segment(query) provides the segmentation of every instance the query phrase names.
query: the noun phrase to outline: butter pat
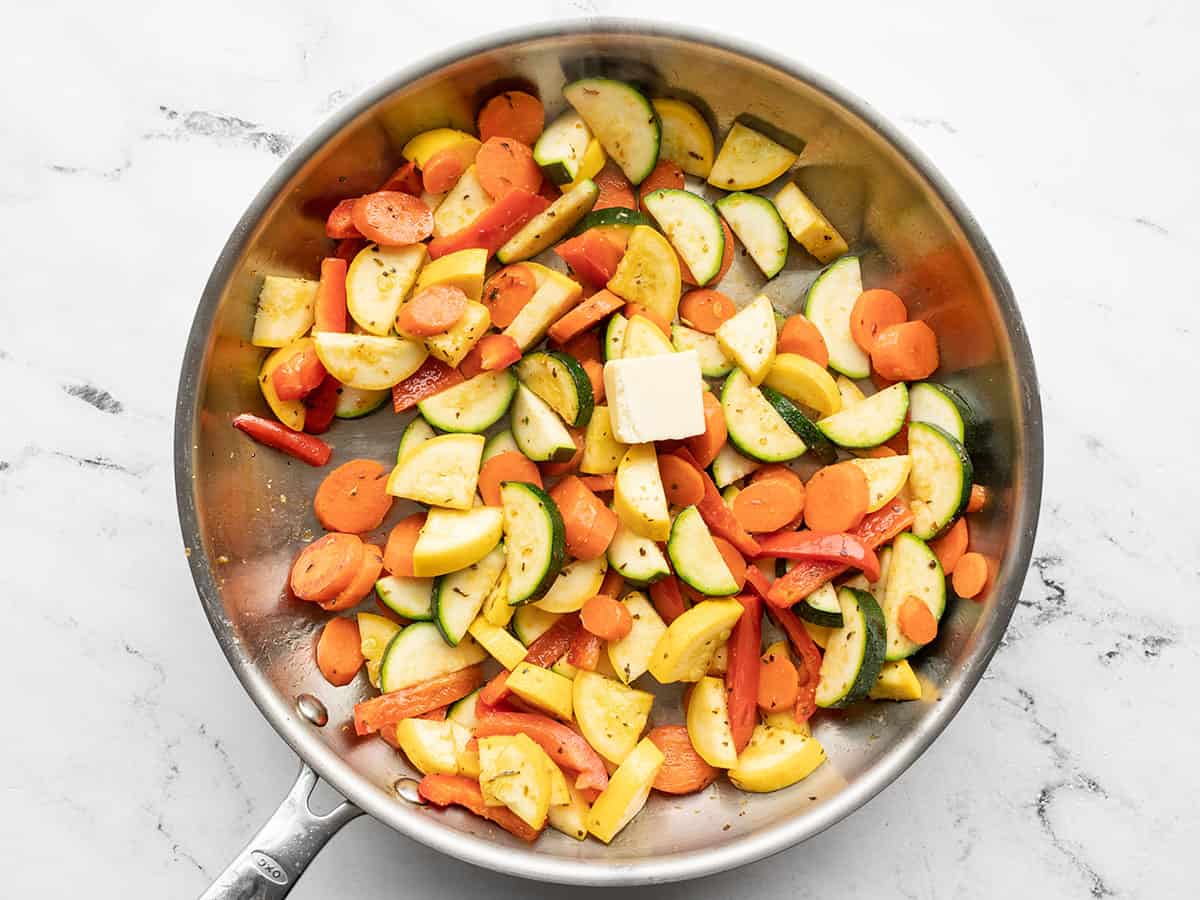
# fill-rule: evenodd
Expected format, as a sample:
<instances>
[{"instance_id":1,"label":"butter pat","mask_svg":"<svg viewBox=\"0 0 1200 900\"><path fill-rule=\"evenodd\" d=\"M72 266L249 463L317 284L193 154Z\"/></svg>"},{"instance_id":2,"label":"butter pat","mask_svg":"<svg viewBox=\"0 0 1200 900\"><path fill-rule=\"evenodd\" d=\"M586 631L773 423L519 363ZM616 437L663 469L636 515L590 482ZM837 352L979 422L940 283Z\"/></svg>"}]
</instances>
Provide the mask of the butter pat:
<instances>
[{"instance_id":1,"label":"butter pat","mask_svg":"<svg viewBox=\"0 0 1200 900\"><path fill-rule=\"evenodd\" d=\"M703 383L698 355L694 350L652 356L610 360L604 366L604 379L613 436L622 443L631 444L687 438L704 432L703 398Z\"/></svg>"}]
</instances>

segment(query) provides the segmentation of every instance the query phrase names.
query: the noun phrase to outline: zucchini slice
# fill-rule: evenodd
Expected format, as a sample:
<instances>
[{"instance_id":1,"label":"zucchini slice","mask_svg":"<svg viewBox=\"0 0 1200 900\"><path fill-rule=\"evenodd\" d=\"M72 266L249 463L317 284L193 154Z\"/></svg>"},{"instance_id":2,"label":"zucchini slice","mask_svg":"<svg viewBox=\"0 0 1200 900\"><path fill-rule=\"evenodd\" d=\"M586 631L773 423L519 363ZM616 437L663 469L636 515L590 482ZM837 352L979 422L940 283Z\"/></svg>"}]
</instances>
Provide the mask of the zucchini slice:
<instances>
[{"instance_id":1,"label":"zucchini slice","mask_svg":"<svg viewBox=\"0 0 1200 900\"><path fill-rule=\"evenodd\" d=\"M725 382L721 395L721 404L725 417L729 438L737 450L746 456L762 462L785 462L805 454L807 446L803 440L766 398L761 390L753 385L742 369L735 369Z\"/></svg>"},{"instance_id":2,"label":"zucchini slice","mask_svg":"<svg viewBox=\"0 0 1200 900\"><path fill-rule=\"evenodd\" d=\"M738 590L737 584L714 541L708 528L695 506L689 506L677 515L672 525L667 545L668 556L675 573L680 579L699 592L707 596L723 597L736 594Z\"/></svg>"},{"instance_id":3,"label":"zucchini slice","mask_svg":"<svg viewBox=\"0 0 1200 900\"><path fill-rule=\"evenodd\" d=\"M379 672L383 655L388 643L400 630L400 626L389 617L372 613L358 612L356 616L360 637L360 652L364 659L369 682L378 689L379 681Z\"/></svg>"},{"instance_id":4,"label":"zucchini slice","mask_svg":"<svg viewBox=\"0 0 1200 900\"><path fill-rule=\"evenodd\" d=\"M540 488L525 482L505 482L501 488L508 581L508 604L514 606L537 600L549 590L559 573L565 554L565 532L562 518L553 500Z\"/></svg>"},{"instance_id":5,"label":"zucchini slice","mask_svg":"<svg viewBox=\"0 0 1200 900\"><path fill-rule=\"evenodd\" d=\"M784 395L764 385L760 389L763 396L788 425L804 442L808 450L818 462L824 465L832 464L837 458L837 451L833 444L824 436L819 428L813 423Z\"/></svg>"},{"instance_id":6,"label":"zucchini slice","mask_svg":"<svg viewBox=\"0 0 1200 900\"><path fill-rule=\"evenodd\" d=\"M355 419L364 417L378 410L387 402L391 395L390 390L367 391L355 388L347 387L343 385L338 391L334 415L340 419Z\"/></svg>"},{"instance_id":7,"label":"zucchini slice","mask_svg":"<svg viewBox=\"0 0 1200 900\"><path fill-rule=\"evenodd\" d=\"M401 617L415 621L429 621L433 619L433 606L432 599L433 579L390 575L381 578L376 582L375 589L379 600L387 607Z\"/></svg>"},{"instance_id":8,"label":"zucchini slice","mask_svg":"<svg viewBox=\"0 0 1200 900\"><path fill-rule=\"evenodd\" d=\"M532 460L538 462L552 461L557 462L568 460L574 455L577 449L570 433L562 421L550 406L523 384L518 384L512 408L511 424L513 437L519 450Z\"/></svg>"},{"instance_id":9,"label":"zucchini slice","mask_svg":"<svg viewBox=\"0 0 1200 900\"><path fill-rule=\"evenodd\" d=\"M727 191L745 191L766 185L786 172L798 158L796 154L757 131L735 122L727 134L707 179L709 184Z\"/></svg>"},{"instance_id":10,"label":"zucchini slice","mask_svg":"<svg viewBox=\"0 0 1200 900\"><path fill-rule=\"evenodd\" d=\"M316 295L319 283L313 280L272 275L266 275L258 296L251 342L256 347L282 348L303 336L313 324Z\"/></svg>"},{"instance_id":11,"label":"zucchini slice","mask_svg":"<svg viewBox=\"0 0 1200 900\"><path fill-rule=\"evenodd\" d=\"M391 692L475 665L486 658L486 652L472 639L466 638L455 648L446 644L436 626L431 622L415 622L402 629L389 643L384 653L380 671L380 688L383 693Z\"/></svg>"},{"instance_id":12,"label":"zucchini slice","mask_svg":"<svg viewBox=\"0 0 1200 900\"><path fill-rule=\"evenodd\" d=\"M534 605L524 605L516 609L509 625L514 635L526 648L547 631L561 618L561 614L546 611Z\"/></svg>"},{"instance_id":13,"label":"zucchini slice","mask_svg":"<svg viewBox=\"0 0 1200 900\"><path fill-rule=\"evenodd\" d=\"M664 98L656 98L651 101L660 118L661 126L661 142L659 157L676 163L686 173L706 180L714 163L715 147L713 136L707 122L693 106L681 100Z\"/></svg>"},{"instance_id":14,"label":"zucchini slice","mask_svg":"<svg viewBox=\"0 0 1200 900\"><path fill-rule=\"evenodd\" d=\"M517 379L507 370L485 372L418 402L418 408L422 417L430 424L441 431L455 433L482 433L502 418L510 406L517 387Z\"/></svg>"},{"instance_id":15,"label":"zucchini slice","mask_svg":"<svg viewBox=\"0 0 1200 900\"><path fill-rule=\"evenodd\" d=\"M586 179L570 189L522 227L516 234L497 251L496 257L499 262L506 264L532 258L563 238L568 232L593 206L599 195L599 187L590 179Z\"/></svg>"},{"instance_id":16,"label":"zucchini slice","mask_svg":"<svg viewBox=\"0 0 1200 900\"><path fill-rule=\"evenodd\" d=\"M632 628L624 638L607 642L607 653L613 668L623 683L630 684L646 672L655 647L667 627L643 592L634 591L627 594L621 601L631 615Z\"/></svg>"},{"instance_id":17,"label":"zucchini slice","mask_svg":"<svg viewBox=\"0 0 1200 900\"><path fill-rule=\"evenodd\" d=\"M818 707L835 708L847 706L865 697L874 685L884 661L887 634L883 613L873 596L867 592L850 588L841 588L837 594L844 624L833 632L827 645L820 670L820 679L816 689L815 702Z\"/></svg>"},{"instance_id":18,"label":"zucchini slice","mask_svg":"<svg viewBox=\"0 0 1200 900\"><path fill-rule=\"evenodd\" d=\"M624 338L620 354L621 359L655 356L674 353L676 349L656 324L643 315L634 315L629 320L624 332Z\"/></svg>"},{"instance_id":19,"label":"zucchini slice","mask_svg":"<svg viewBox=\"0 0 1200 900\"><path fill-rule=\"evenodd\" d=\"M754 385L758 385L765 379L775 359L777 340L777 326L774 309L769 298L761 294L719 327L715 334L721 348L746 374Z\"/></svg>"},{"instance_id":20,"label":"zucchini slice","mask_svg":"<svg viewBox=\"0 0 1200 900\"><path fill-rule=\"evenodd\" d=\"M685 190L667 188L654 191L642 199L643 205L665 233L673 246L686 263L698 285L704 285L718 274L723 260L725 239L720 217L712 206L700 196Z\"/></svg>"},{"instance_id":21,"label":"zucchini slice","mask_svg":"<svg viewBox=\"0 0 1200 900\"><path fill-rule=\"evenodd\" d=\"M878 446L897 434L905 423L909 406L907 386L902 382L893 385L848 408L818 421L817 426L828 439L839 446L850 448L864 448Z\"/></svg>"},{"instance_id":22,"label":"zucchini slice","mask_svg":"<svg viewBox=\"0 0 1200 900\"><path fill-rule=\"evenodd\" d=\"M636 586L646 586L665 577L671 573L667 561L662 551L654 541L640 536L620 523L607 551L608 564L614 569L628 582Z\"/></svg>"},{"instance_id":23,"label":"zucchini slice","mask_svg":"<svg viewBox=\"0 0 1200 900\"><path fill-rule=\"evenodd\" d=\"M786 263L789 245L789 233L772 201L758 195L740 191L724 197L716 203L716 208L742 243L755 263L766 278L772 278L780 272Z\"/></svg>"},{"instance_id":24,"label":"zucchini slice","mask_svg":"<svg viewBox=\"0 0 1200 900\"><path fill-rule=\"evenodd\" d=\"M842 402L842 407L848 407L865 399L865 395L855 382L843 375L839 374L835 380Z\"/></svg>"},{"instance_id":25,"label":"zucchini slice","mask_svg":"<svg viewBox=\"0 0 1200 900\"><path fill-rule=\"evenodd\" d=\"M615 312L609 319L605 330L603 352L605 361L621 358L625 332L629 321L619 312Z\"/></svg>"},{"instance_id":26,"label":"zucchini slice","mask_svg":"<svg viewBox=\"0 0 1200 900\"><path fill-rule=\"evenodd\" d=\"M475 497L484 439L479 435L449 434L428 439L406 452L389 477L386 488L389 494L410 499L429 505L465 510L472 507Z\"/></svg>"},{"instance_id":27,"label":"zucchini slice","mask_svg":"<svg viewBox=\"0 0 1200 900\"><path fill-rule=\"evenodd\" d=\"M447 643L454 647L458 645L479 613L484 601L505 568L506 558L503 545L497 545L482 559L461 570L436 578L432 590L432 605L433 619Z\"/></svg>"},{"instance_id":28,"label":"zucchini slice","mask_svg":"<svg viewBox=\"0 0 1200 900\"><path fill-rule=\"evenodd\" d=\"M396 457L397 464L411 451L426 441L435 437L437 432L418 414L409 423L402 434L398 447Z\"/></svg>"},{"instance_id":29,"label":"zucchini slice","mask_svg":"<svg viewBox=\"0 0 1200 900\"><path fill-rule=\"evenodd\" d=\"M626 239L635 227L639 225L646 226L653 226L652 220L641 212L620 207L608 207L603 209L590 211L578 224L572 233L577 235L593 228L609 228L624 230Z\"/></svg>"},{"instance_id":30,"label":"zucchini slice","mask_svg":"<svg viewBox=\"0 0 1200 900\"><path fill-rule=\"evenodd\" d=\"M576 560L562 567L558 576L546 594L531 607L521 607L519 611L534 608L550 613L561 614L580 610L587 600L599 593L608 565L604 555L592 560Z\"/></svg>"},{"instance_id":31,"label":"zucchini slice","mask_svg":"<svg viewBox=\"0 0 1200 900\"><path fill-rule=\"evenodd\" d=\"M715 336L698 331L680 323L674 323L672 327L672 341L676 351L683 352L690 350L695 350L700 363L702 375L713 378L724 377L732 370L734 364L722 350Z\"/></svg>"},{"instance_id":32,"label":"zucchini slice","mask_svg":"<svg viewBox=\"0 0 1200 900\"><path fill-rule=\"evenodd\" d=\"M874 512L881 508L896 496L908 481L911 468L911 458L908 454L882 458L864 458L848 460L852 464L859 468L867 478L870 498L868 512Z\"/></svg>"},{"instance_id":33,"label":"zucchini slice","mask_svg":"<svg viewBox=\"0 0 1200 900\"><path fill-rule=\"evenodd\" d=\"M912 462L909 480L912 496L912 507L915 519L912 530L917 537L927 540L937 537L948 528L965 508L969 500L973 475L973 467L969 456L962 445L938 426L923 422L912 422L908 430L909 454Z\"/></svg>"},{"instance_id":34,"label":"zucchini slice","mask_svg":"<svg viewBox=\"0 0 1200 900\"><path fill-rule=\"evenodd\" d=\"M506 429L494 434L486 440L481 461L485 463L492 458L504 452L521 452L510 430Z\"/></svg>"},{"instance_id":35,"label":"zucchini slice","mask_svg":"<svg viewBox=\"0 0 1200 900\"><path fill-rule=\"evenodd\" d=\"M576 427L585 427L593 414L594 399L590 380L585 370L574 357L560 351L541 351L526 356L518 362L515 368L516 376L522 384L543 400L569 425Z\"/></svg>"},{"instance_id":36,"label":"zucchini slice","mask_svg":"<svg viewBox=\"0 0 1200 900\"><path fill-rule=\"evenodd\" d=\"M613 276L606 285L608 289L624 300L644 305L656 312L669 322L675 319L681 292L682 283L678 255L668 240L652 227L638 225L631 232L625 253L622 257Z\"/></svg>"},{"instance_id":37,"label":"zucchini slice","mask_svg":"<svg viewBox=\"0 0 1200 900\"><path fill-rule=\"evenodd\" d=\"M726 443L721 448L711 464L713 478L717 488L724 488L752 473L761 467L761 463L742 455L730 443Z\"/></svg>"},{"instance_id":38,"label":"zucchini slice","mask_svg":"<svg viewBox=\"0 0 1200 900\"><path fill-rule=\"evenodd\" d=\"M843 627L844 622L836 589L831 582L827 582L810 594L795 607L797 614L803 619L821 627L838 629Z\"/></svg>"},{"instance_id":39,"label":"zucchini slice","mask_svg":"<svg viewBox=\"0 0 1200 900\"><path fill-rule=\"evenodd\" d=\"M939 427L964 446L968 446L974 436L976 421L971 407L959 392L945 385L932 382L922 382L910 386L909 420L913 422L925 422Z\"/></svg>"},{"instance_id":40,"label":"zucchini slice","mask_svg":"<svg viewBox=\"0 0 1200 900\"><path fill-rule=\"evenodd\" d=\"M614 160L633 184L638 185L649 175L657 163L661 139L661 130L658 116L645 96L629 84L604 78L587 78L566 85L563 90L564 97L583 118L610 158Z\"/></svg>"},{"instance_id":41,"label":"zucchini slice","mask_svg":"<svg viewBox=\"0 0 1200 900\"><path fill-rule=\"evenodd\" d=\"M787 183L776 196L774 203L789 231L799 244L820 262L827 264L848 251L847 243L837 230L795 183Z\"/></svg>"},{"instance_id":42,"label":"zucchini slice","mask_svg":"<svg viewBox=\"0 0 1200 900\"><path fill-rule=\"evenodd\" d=\"M427 256L425 244L416 244L400 247L385 247L371 244L356 254L347 271L345 290L347 310L353 320L369 334L385 336L390 334L397 311L411 292Z\"/></svg>"},{"instance_id":43,"label":"zucchini slice","mask_svg":"<svg viewBox=\"0 0 1200 900\"><path fill-rule=\"evenodd\" d=\"M576 179L583 159L592 136L588 127L580 115L573 110L565 112L544 129L533 148L533 157L545 176L556 185L568 184Z\"/></svg>"},{"instance_id":44,"label":"zucchini slice","mask_svg":"<svg viewBox=\"0 0 1200 900\"><path fill-rule=\"evenodd\" d=\"M492 199L483 187L478 178L476 166L471 164L434 210L434 238L443 237L458 232L476 220L493 205Z\"/></svg>"},{"instance_id":45,"label":"zucchini slice","mask_svg":"<svg viewBox=\"0 0 1200 900\"><path fill-rule=\"evenodd\" d=\"M476 714L477 702L481 687L448 706L446 720L456 723L472 731L478 723L478 718Z\"/></svg>"},{"instance_id":46,"label":"zucchini slice","mask_svg":"<svg viewBox=\"0 0 1200 900\"><path fill-rule=\"evenodd\" d=\"M418 369L428 355L425 347L419 342L396 337L330 332L317 332L314 336L315 350L326 370L345 385L365 390L387 390L406 378Z\"/></svg>"},{"instance_id":47,"label":"zucchini slice","mask_svg":"<svg viewBox=\"0 0 1200 900\"><path fill-rule=\"evenodd\" d=\"M858 257L843 257L827 267L810 286L806 297L804 314L820 331L828 350L830 367L852 379L868 378L871 370L869 358L853 339L850 328L850 317L855 303L863 291L860 263Z\"/></svg>"},{"instance_id":48,"label":"zucchini slice","mask_svg":"<svg viewBox=\"0 0 1200 900\"><path fill-rule=\"evenodd\" d=\"M911 642L901 633L898 622L900 608L908 597L913 596L925 603L936 620L940 621L945 609L946 599L946 578L937 556L924 540L908 532L898 535L892 545L892 554L889 566L886 586L883 592L883 609L887 633L886 660L893 661L909 657L923 646Z\"/></svg>"}]
</instances>

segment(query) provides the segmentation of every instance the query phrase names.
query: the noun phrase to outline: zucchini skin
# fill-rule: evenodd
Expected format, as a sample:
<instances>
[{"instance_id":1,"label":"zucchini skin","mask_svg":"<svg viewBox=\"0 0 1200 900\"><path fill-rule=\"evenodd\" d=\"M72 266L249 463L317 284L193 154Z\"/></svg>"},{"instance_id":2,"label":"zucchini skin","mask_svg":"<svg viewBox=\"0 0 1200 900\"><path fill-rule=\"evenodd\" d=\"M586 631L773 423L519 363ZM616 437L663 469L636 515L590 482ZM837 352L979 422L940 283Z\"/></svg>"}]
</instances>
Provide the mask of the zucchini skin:
<instances>
[{"instance_id":1,"label":"zucchini skin","mask_svg":"<svg viewBox=\"0 0 1200 900\"><path fill-rule=\"evenodd\" d=\"M830 465L837 461L837 449L812 421L808 419L790 399L772 388L760 384L759 389L770 404L777 411L792 430L799 436L815 459L823 465Z\"/></svg>"},{"instance_id":2,"label":"zucchini skin","mask_svg":"<svg viewBox=\"0 0 1200 900\"><path fill-rule=\"evenodd\" d=\"M863 659L855 680L845 695L827 708L840 708L848 706L865 698L876 681L885 659L886 647L886 625L883 613L873 595L868 592L852 588L840 588L852 592L862 616L865 632Z\"/></svg>"},{"instance_id":3,"label":"zucchini skin","mask_svg":"<svg viewBox=\"0 0 1200 900\"><path fill-rule=\"evenodd\" d=\"M911 423L910 427L929 429L944 439L956 453L963 473L962 486L959 502L956 510L936 532L930 535L916 535L921 539L928 542L945 534L964 513L969 502L974 475L974 466L966 448L951 435L943 429L930 423L923 422L919 423Z\"/></svg>"},{"instance_id":4,"label":"zucchini skin","mask_svg":"<svg viewBox=\"0 0 1200 900\"><path fill-rule=\"evenodd\" d=\"M594 210L586 214L574 228L571 233L573 237L591 229L599 227L623 227L632 228L639 225L653 226L652 220L641 212L620 207L609 207L599 210Z\"/></svg>"},{"instance_id":5,"label":"zucchini skin","mask_svg":"<svg viewBox=\"0 0 1200 900\"><path fill-rule=\"evenodd\" d=\"M815 625L828 628L841 628L844 624L842 615L832 613L818 609L810 605L806 599L795 605L794 610L800 618L808 621Z\"/></svg>"},{"instance_id":6,"label":"zucchini skin","mask_svg":"<svg viewBox=\"0 0 1200 900\"><path fill-rule=\"evenodd\" d=\"M565 526L558 507L548 493L534 484L527 482L506 482L502 485L517 484L535 497L546 511L551 522L551 532L548 564L541 579L527 596L510 605L519 606L534 602L542 597L551 588L559 573L566 555L565 536Z\"/></svg>"},{"instance_id":7,"label":"zucchini skin","mask_svg":"<svg viewBox=\"0 0 1200 900\"><path fill-rule=\"evenodd\" d=\"M565 369L570 379L574 393L578 401L578 408L575 418L567 424L577 428L586 427L594 411L595 401L590 379L587 373L576 359L565 352L554 350L545 350L530 354L516 364L515 370L519 379L525 373L529 372L540 356Z\"/></svg>"}]
</instances>

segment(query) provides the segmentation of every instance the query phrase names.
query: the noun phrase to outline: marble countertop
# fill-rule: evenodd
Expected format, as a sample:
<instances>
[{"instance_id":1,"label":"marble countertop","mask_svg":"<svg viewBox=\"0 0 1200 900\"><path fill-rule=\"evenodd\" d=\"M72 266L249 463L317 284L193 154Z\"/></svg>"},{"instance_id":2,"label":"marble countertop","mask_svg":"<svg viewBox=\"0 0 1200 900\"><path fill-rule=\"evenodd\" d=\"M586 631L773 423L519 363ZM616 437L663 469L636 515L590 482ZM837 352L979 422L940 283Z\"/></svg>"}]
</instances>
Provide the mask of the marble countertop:
<instances>
[{"instance_id":1,"label":"marble countertop","mask_svg":"<svg viewBox=\"0 0 1200 900\"><path fill-rule=\"evenodd\" d=\"M626 892L630 897L1194 897L1191 861L1200 837L1195 801L1200 723L1188 685L1200 680L1200 532L1192 518L1200 502L1200 416L1186 390L1196 383L1200 302L1187 274L1200 245L1196 164L1199 6L1176 3L1125 4L1117 14L1090 2L896 3L867 0L825 15L795 5L788 27L749 6L659 0L655 18L695 22L791 53L868 100L926 151L981 221L1015 285L1038 358L1046 420L1045 500L1035 559L1007 639L979 688L943 736L898 782L856 815L806 844L750 868L697 883ZM0 433L0 601L7 625L5 727L0 747L1 843L7 896L65 896L83 884L92 898L196 896L274 809L295 774L295 759L242 692L210 634L180 550L170 455L176 370L200 288L232 225L289 148L342 102L409 60L466 38L526 21L644 12L645 4L591 0L459 4L452 8L358 2L50 3L15 6L6 16L0 232L8 252L0 280L0 377L9 411ZM353 822L319 857L292 896L557 897L565 892L457 865L365 818Z\"/></svg>"}]
</instances>

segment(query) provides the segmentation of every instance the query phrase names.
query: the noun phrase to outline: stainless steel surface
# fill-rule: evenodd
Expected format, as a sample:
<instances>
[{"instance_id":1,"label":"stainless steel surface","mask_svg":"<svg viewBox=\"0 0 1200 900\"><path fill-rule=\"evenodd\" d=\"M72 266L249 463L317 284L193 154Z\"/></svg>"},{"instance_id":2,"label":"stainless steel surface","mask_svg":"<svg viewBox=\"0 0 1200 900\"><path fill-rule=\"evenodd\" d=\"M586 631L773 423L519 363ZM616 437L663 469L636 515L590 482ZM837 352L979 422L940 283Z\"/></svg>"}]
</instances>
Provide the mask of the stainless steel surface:
<instances>
[{"instance_id":1,"label":"stainless steel surface","mask_svg":"<svg viewBox=\"0 0 1200 900\"><path fill-rule=\"evenodd\" d=\"M182 367L176 422L177 491L182 529L196 585L219 642L252 699L296 753L359 807L400 832L452 856L501 872L556 882L609 885L669 881L701 876L757 860L815 835L861 806L903 772L944 728L979 680L1009 621L1027 569L1040 502L1042 463L1041 413L1029 344L1007 280L974 220L927 161L865 104L789 60L706 34L618 20L507 34L460 48L396 75L345 108L293 152L251 205L218 259L199 306ZM977 479L990 486L996 502L973 522L973 543L1000 561L998 581L986 602L953 604L937 642L917 665L927 693L924 702L872 705L823 720L816 730L831 761L798 786L769 795L747 795L724 784L685 799L655 796L641 815L608 847L549 832L531 848L467 813L418 807L398 799L393 785L412 771L382 740L358 741L346 725L353 703L369 693L364 680L339 690L326 685L314 664L312 644L324 616L282 594L290 561L303 540L318 531L309 502L322 473L248 442L228 425L235 413L264 409L255 379L261 352L247 344L257 287L264 273L312 274L329 246L323 235L323 215L336 199L371 189L394 167L404 138L439 124L470 127L480 99L497 80L532 84L556 114L565 78L598 70L639 81L655 91L694 99L722 133L739 114L749 114L804 142L799 181L863 255L869 285L896 285L915 315L928 320L942 338L942 378L966 392L987 425L976 453ZM384 411L358 423L340 422L329 435L337 462L361 455L389 458L407 419ZM783 310L794 306L819 267L794 245L788 270L765 290ZM743 258L722 287L745 301L763 284ZM296 698L306 692L323 699L330 723L319 729L296 712ZM679 721L678 709L662 708L655 721Z\"/></svg>"}]
</instances>

